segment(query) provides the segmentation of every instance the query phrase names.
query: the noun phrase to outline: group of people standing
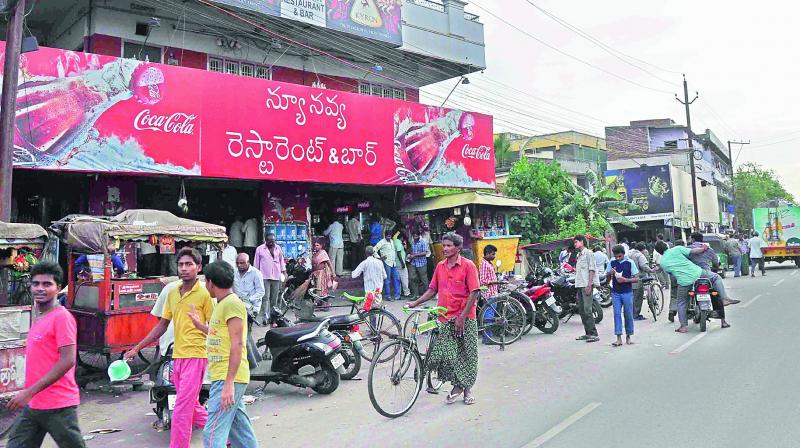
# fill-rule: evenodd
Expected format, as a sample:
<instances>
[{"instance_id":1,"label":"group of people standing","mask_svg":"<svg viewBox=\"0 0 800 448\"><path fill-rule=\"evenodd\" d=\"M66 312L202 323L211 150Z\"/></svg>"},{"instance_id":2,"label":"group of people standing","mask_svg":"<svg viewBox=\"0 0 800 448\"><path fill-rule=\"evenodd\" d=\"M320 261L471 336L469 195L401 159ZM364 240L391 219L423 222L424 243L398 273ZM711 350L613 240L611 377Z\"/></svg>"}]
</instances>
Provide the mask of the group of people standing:
<instances>
[{"instance_id":1,"label":"group of people standing","mask_svg":"<svg viewBox=\"0 0 800 448\"><path fill-rule=\"evenodd\" d=\"M754 278L756 269L761 271L762 276L766 275L764 260L764 255L762 249L768 245L754 230L749 239L745 239L745 234L739 234L727 240L725 248L734 266L734 273L735 277L739 277L743 275L747 276L747 269L744 260L748 260L750 276ZM743 265L745 269L743 273Z\"/></svg>"},{"instance_id":2,"label":"group of people standing","mask_svg":"<svg viewBox=\"0 0 800 448\"><path fill-rule=\"evenodd\" d=\"M687 313L690 290L699 278L708 278L719 295L712 297L712 304L717 318L721 319L721 328L729 328L730 324L726 321L724 306L740 302L730 298L725 289L721 278L715 271L719 266L719 257L704 240L703 233L696 232L691 234L691 244L688 248L681 239L669 245L660 234L653 245L652 257L645 242L628 244L627 239L612 247L613 258L609 259L602 247L596 246L593 251L588 249L586 236L579 235L574 238L571 245L560 254L559 260L563 263L570 263L575 269L578 306L586 334L577 338L590 343L599 341L592 309L593 303L593 289L601 285L602 272L606 274L603 281L610 283L613 308L616 340L612 346L622 346L623 319L627 345L633 344L634 321L646 319L641 314L644 298L644 289L640 281L643 275L655 275L662 271L669 275L671 298L668 318L671 323L677 314L680 324L676 332L685 333L689 330ZM755 240L749 245L751 258L760 258L760 240L756 234Z\"/></svg>"}]
</instances>

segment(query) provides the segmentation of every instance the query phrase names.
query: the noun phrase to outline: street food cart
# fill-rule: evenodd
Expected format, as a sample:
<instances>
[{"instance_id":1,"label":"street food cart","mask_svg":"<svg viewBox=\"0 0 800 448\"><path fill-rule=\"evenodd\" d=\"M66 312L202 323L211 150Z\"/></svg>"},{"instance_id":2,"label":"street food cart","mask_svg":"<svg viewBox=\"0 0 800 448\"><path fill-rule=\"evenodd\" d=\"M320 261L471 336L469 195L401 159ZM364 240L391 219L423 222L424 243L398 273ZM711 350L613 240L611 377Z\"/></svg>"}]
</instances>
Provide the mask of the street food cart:
<instances>
[{"instance_id":1,"label":"street food cart","mask_svg":"<svg viewBox=\"0 0 800 448\"><path fill-rule=\"evenodd\" d=\"M41 226L33 224L21 224L0 222L0 408L5 409L5 403L18 391L24 389L25 375L25 349L27 336L31 323L31 297L29 288L30 268L40 257L46 243L47 233ZM11 416L4 411L0 417L0 435L9 429Z\"/></svg>"},{"instance_id":2,"label":"street food cart","mask_svg":"<svg viewBox=\"0 0 800 448\"><path fill-rule=\"evenodd\" d=\"M88 369L104 369L114 356L122 354L143 339L158 322L150 312L164 286L163 278L139 276L136 267L136 243L143 242L157 246L161 255L175 254L180 245L205 243L219 246L227 240L225 228L221 226L180 218L168 212L153 210L128 210L114 217L103 219L81 215L68 217L53 226L60 230L61 237L68 248L68 279L67 306L77 321L78 335L79 364ZM147 368L159 356L154 348L139 354L143 363L131 367ZM125 273L121 275L112 265L115 250L125 258ZM85 255L82 265L89 268L79 271L76 261Z\"/></svg>"},{"instance_id":3,"label":"street food cart","mask_svg":"<svg viewBox=\"0 0 800 448\"><path fill-rule=\"evenodd\" d=\"M509 226L510 217L516 214L534 212L537 208L536 204L495 194L474 191L440 196L421 199L402 209L400 213L404 215L425 215L430 231L434 255L437 261L443 259L442 249L440 241L444 234L450 232L468 232L472 242L471 247L465 247L471 254L474 261L479 264L485 247L490 244L498 247L497 258L501 263L501 270L512 271L515 265L520 235L511 234Z\"/></svg>"}]
</instances>

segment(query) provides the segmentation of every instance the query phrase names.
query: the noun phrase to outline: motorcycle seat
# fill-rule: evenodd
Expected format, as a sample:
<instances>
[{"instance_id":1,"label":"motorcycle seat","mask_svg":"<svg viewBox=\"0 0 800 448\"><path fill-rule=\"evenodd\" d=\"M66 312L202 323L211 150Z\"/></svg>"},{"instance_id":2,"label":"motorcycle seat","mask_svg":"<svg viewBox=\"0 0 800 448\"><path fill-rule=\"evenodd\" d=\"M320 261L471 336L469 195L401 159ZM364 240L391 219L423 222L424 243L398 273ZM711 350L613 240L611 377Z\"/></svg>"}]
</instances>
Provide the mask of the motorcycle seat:
<instances>
[{"instance_id":1,"label":"motorcycle seat","mask_svg":"<svg viewBox=\"0 0 800 448\"><path fill-rule=\"evenodd\" d=\"M330 327L338 327L351 326L357 323L361 320L360 316L357 314L351 314L349 315L321 316L314 316L307 318L301 318L301 322L322 322L326 320L326 319L330 321Z\"/></svg>"},{"instance_id":2,"label":"motorcycle seat","mask_svg":"<svg viewBox=\"0 0 800 448\"><path fill-rule=\"evenodd\" d=\"M309 323L302 323L292 327L276 328L270 329L265 336L265 342L268 347L278 347L292 345L296 343L304 336L311 335L315 333L319 333L323 324L322 322L311 322Z\"/></svg>"}]
</instances>

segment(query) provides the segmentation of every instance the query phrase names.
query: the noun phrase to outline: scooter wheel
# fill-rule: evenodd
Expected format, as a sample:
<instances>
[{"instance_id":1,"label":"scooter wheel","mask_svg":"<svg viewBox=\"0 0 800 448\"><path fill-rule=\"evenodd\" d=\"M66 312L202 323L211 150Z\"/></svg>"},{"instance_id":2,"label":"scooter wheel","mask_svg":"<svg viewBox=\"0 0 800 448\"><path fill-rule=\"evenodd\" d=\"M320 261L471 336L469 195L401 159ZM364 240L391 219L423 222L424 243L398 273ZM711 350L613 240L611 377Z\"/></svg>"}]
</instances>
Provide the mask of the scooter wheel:
<instances>
[{"instance_id":1,"label":"scooter wheel","mask_svg":"<svg viewBox=\"0 0 800 448\"><path fill-rule=\"evenodd\" d=\"M333 393L338 388L340 381L340 375L333 367L333 366L326 362L321 367L321 371L317 375L319 378L321 375L320 382L312 388L317 393L325 395Z\"/></svg>"}]
</instances>

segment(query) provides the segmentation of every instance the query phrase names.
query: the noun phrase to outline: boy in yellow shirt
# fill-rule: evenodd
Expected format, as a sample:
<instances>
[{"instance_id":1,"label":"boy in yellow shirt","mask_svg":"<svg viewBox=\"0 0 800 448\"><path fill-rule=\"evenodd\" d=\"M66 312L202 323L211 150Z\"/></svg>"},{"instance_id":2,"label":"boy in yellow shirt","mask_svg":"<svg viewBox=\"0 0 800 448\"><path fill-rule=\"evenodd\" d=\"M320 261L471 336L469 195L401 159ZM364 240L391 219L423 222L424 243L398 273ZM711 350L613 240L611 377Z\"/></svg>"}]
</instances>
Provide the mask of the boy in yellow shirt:
<instances>
[{"instance_id":1,"label":"boy in yellow shirt","mask_svg":"<svg viewBox=\"0 0 800 448\"><path fill-rule=\"evenodd\" d=\"M200 428L205 426L209 414L198 400L208 362L206 351L206 334L196 328L188 313L193 310L197 319L203 322L209 322L214 307L214 303L208 290L199 283L198 274L201 268L202 258L198 251L189 247L185 247L178 252L178 273L182 283L170 291L162 317L156 327L138 344L124 355L125 359L132 359L143 348L148 346L163 334L172 320L175 336L173 348L173 368L172 381L176 389L176 401L172 416L170 440L170 448L189 448L193 427Z\"/></svg>"},{"instance_id":2,"label":"boy in yellow shirt","mask_svg":"<svg viewBox=\"0 0 800 448\"><path fill-rule=\"evenodd\" d=\"M197 329L207 334L207 348L210 378L212 382L209 399L207 403L209 413L204 432L204 448L225 448L228 441L235 447L248 448L256 448L258 443L242 400L249 382L250 376L246 345L247 335L247 313L245 304L232 290L234 279L233 267L224 261L215 261L205 268L206 286L217 302L207 326L199 311L193 308L188 315Z\"/></svg>"}]
</instances>

